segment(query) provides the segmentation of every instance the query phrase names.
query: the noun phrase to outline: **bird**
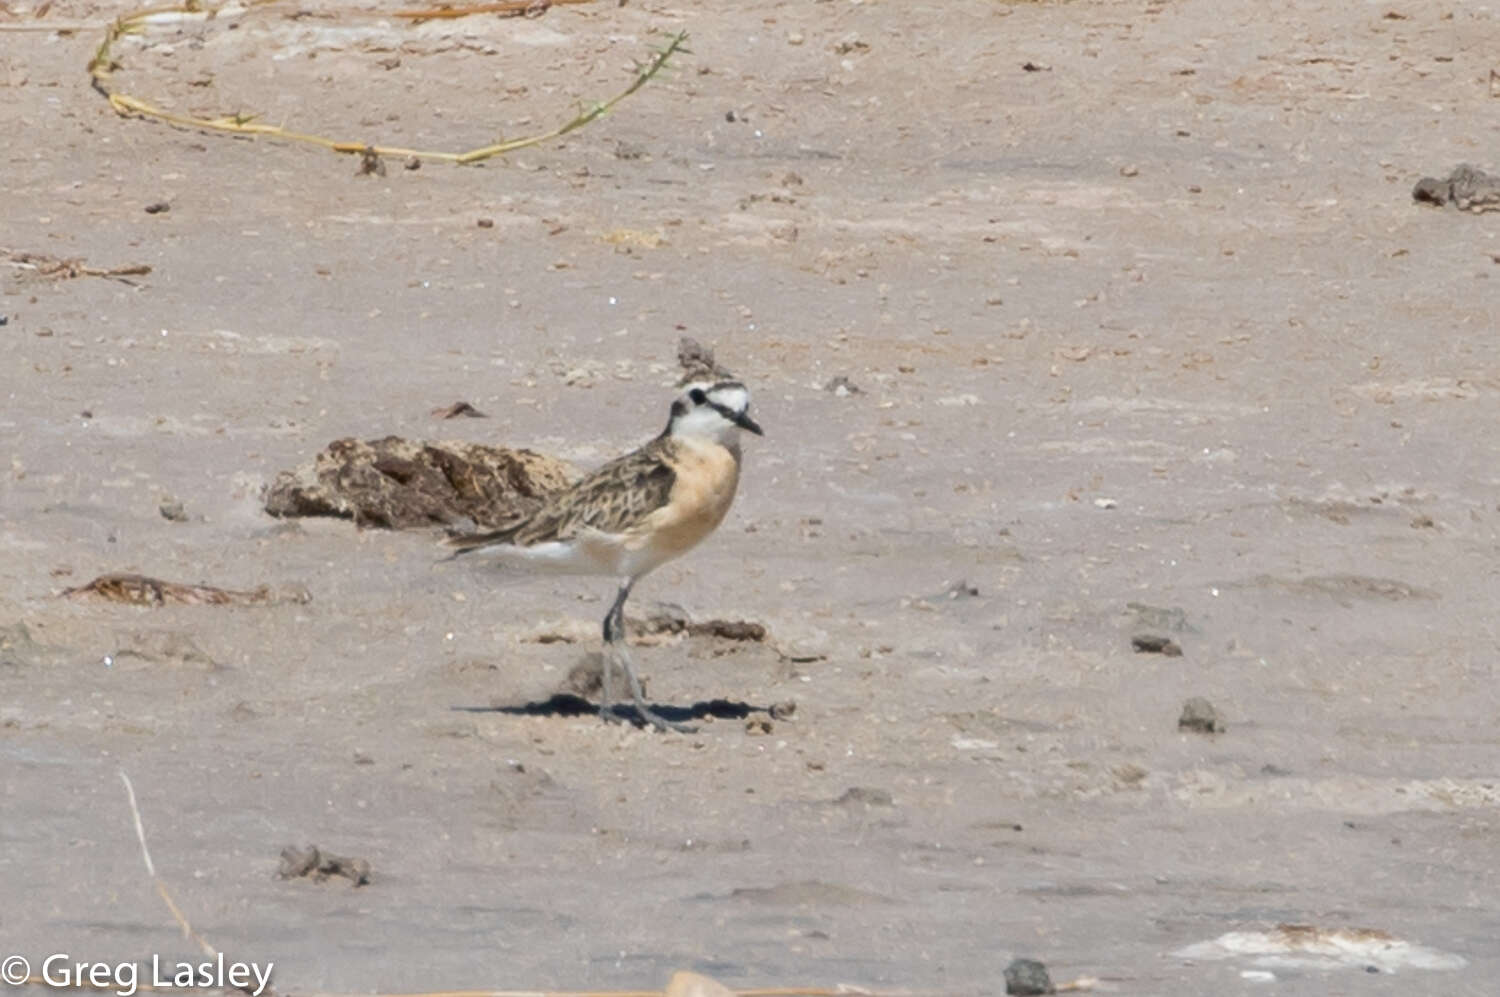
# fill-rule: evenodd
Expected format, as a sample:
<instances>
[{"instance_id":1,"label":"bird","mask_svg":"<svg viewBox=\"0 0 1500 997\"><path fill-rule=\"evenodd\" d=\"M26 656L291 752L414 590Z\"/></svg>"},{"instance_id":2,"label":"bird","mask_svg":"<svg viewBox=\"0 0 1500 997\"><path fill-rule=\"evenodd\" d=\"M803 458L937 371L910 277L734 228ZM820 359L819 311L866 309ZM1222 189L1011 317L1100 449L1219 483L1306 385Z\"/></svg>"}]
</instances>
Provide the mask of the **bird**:
<instances>
[{"instance_id":1,"label":"bird","mask_svg":"<svg viewBox=\"0 0 1500 997\"><path fill-rule=\"evenodd\" d=\"M557 573L614 576L619 588L601 627L604 647L600 716L608 722L623 719L614 711L612 663L623 671L638 719L660 730L694 731L692 726L667 720L648 707L625 643L624 606L635 584L651 571L689 551L717 529L733 503L741 473L741 431L764 436L761 426L749 415L750 394L742 382L728 379L690 384L671 404L668 423L658 435L635 450L613 460L549 498L540 507L490 531L452 534L443 543L456 550L449 559L481 554L499 561Z\"/></svg>"}]
</instances>

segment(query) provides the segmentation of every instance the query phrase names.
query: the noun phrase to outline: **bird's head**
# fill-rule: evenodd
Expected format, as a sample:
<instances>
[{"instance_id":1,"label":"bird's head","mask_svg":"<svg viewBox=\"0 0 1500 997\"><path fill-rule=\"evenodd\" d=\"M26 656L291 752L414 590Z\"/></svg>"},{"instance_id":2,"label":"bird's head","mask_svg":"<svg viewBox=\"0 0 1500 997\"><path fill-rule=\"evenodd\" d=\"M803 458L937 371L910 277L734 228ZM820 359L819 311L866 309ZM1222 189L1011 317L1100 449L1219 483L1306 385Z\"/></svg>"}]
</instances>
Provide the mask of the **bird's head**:
<instances>
[{"instance_id":1,"label":"bird's head","mask_svg":"<svg viewBox=\"0 0 1500 997\"><path fill-rule=\"evenodd\" d=\"M736 381L720 381L715 383L694 383L673 404L666 434L681 437L704 437L716 440L728 446L736 443L741 429L763 436L762 428L748 415L749 395L744 385Z\"/></svg>"}]
</instances>

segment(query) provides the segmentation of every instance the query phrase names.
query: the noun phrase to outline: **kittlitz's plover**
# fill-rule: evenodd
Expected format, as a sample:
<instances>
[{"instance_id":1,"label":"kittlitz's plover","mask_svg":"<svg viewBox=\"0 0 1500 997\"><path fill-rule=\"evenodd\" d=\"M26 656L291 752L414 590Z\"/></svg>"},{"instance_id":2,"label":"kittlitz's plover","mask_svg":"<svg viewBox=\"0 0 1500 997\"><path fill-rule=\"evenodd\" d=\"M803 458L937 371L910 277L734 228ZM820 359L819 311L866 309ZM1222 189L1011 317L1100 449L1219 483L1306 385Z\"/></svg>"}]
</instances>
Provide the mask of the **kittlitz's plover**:
<instances>
[{"instance_id":1,"label":"kittlitz's plover","mask_svg":"<svg viewBox=\"0 0 1500 997\"><path fill-rule=\"evenodd\" d=\"M620 579L617 595L603 622L604 653L600 715L608 720L618 719L612 708L614 662L623 669L639 717L661 729L693 730L688 726L666 720L648 708L625 643L624 606L634 584L647 573L693 548L720 524L732 504L740 475L740 430L763 436L761 428L748 414L749 393L742 383L727 380L694 385L672 403L668 425L659 435L635 451L615 459L556 495L534 512L493 531L448 537L447 545L458 548L455 557L475 552L538 569L566 573L613 575Z\"/></svg>"}]
</instances>

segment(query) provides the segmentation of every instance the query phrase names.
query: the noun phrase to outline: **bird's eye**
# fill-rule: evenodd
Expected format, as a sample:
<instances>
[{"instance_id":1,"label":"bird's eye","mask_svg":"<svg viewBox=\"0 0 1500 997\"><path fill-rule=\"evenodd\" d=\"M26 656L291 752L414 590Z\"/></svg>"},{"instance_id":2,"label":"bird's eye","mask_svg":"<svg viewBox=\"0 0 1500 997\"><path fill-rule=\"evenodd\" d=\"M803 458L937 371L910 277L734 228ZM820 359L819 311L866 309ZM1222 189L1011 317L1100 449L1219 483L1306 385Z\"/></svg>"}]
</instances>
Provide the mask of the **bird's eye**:
<instances>
[{"instance_id":1,"label":"bird's eye","mask_svg":"<svg viewBox=\"0 0 1500 997\"><path fill-rule=\"evenodd\" d=\"M704 391L699 388L693 388L689 393L690 400L696 405L704 405L707 401L707 397Z\"/></svg>"}]
</instances>

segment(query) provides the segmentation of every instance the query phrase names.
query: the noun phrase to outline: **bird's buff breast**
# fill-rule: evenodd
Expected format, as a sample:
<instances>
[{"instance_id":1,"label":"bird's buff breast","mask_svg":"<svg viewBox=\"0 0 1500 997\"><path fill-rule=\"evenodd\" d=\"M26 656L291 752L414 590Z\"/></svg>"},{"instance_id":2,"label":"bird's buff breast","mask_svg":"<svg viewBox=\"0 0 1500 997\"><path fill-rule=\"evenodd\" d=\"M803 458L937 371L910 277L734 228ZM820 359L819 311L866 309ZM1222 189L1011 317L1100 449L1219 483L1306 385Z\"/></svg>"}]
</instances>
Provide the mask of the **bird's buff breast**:
<instances>
[{"instance_id":1,"label":"bird's buff breast","mask_svg":"<svg viewBox=\"0 0 1500 997\"><path fill-rule=\"evenodd\" d=\"M721 523L733 502L739 477L739 460L729 449L716 443L693 442L680 442L671 459L676 478L667 504L648 517L644 529L634 537L629 545L637 550L648 549L663 560L680 555L699 543Z\"/></svg>"}]
</instances>

